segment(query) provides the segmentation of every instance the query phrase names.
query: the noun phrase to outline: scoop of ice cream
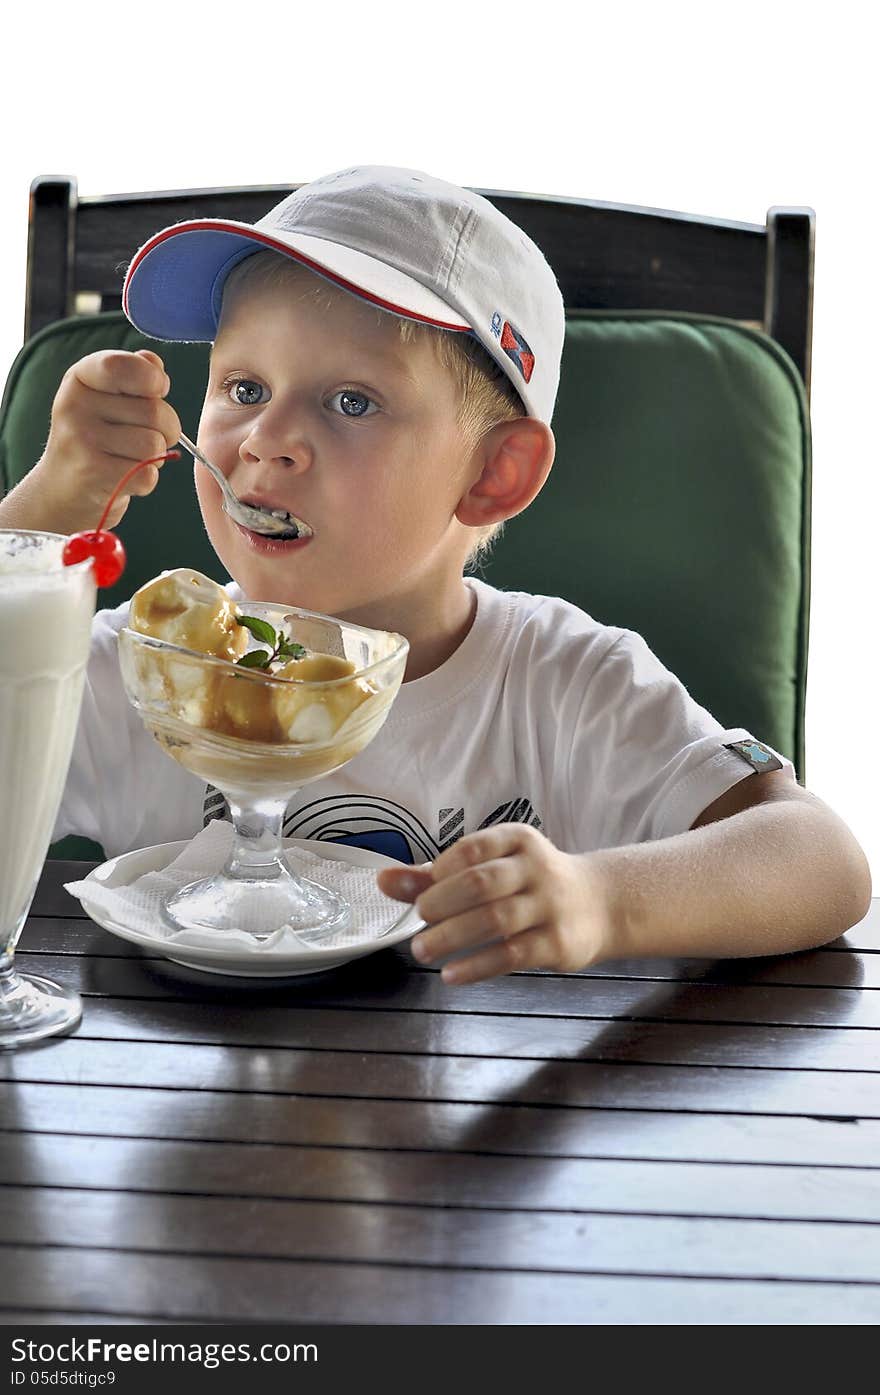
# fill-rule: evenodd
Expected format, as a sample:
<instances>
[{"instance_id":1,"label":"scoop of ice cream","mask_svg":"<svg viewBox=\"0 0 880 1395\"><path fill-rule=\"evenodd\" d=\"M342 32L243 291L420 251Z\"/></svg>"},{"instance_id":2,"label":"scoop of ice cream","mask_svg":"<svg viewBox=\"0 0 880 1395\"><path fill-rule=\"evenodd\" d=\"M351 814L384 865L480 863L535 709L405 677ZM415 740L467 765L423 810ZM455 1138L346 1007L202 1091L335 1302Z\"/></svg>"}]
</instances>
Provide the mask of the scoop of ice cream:
<instances>
[{"instance_id":1,"label":"scoop of ice cream","mask_svg":"<svg viewBox=\"0 0 880 1395\"><path fill-rule=\"evenodd\" d=\"M333 686L323 689L300 686L293 683L289 686L273 685L274 706L282 740L294 742L311 742L331 739L353 711L376 692L369 680L351 678L351 682L334 682ZM335 656L316 653L291 660L275 673L277 677L311 683L350 678L355 672L355 666L351 661Z\"/></svg>"},{"instance_id":2,"label":"scoop of ice cream","mask_svg":"<svg viewBox=\"0 0 880 1395\"><path fill-rule=\"evenodd\" d=\"M163 641L233 662L245 652L248 644L248 631L237 623L235 605L217 582L191 569L179 568L155 578L137 591L131 601L129 623L132 629Z\"/></svg>"},{"instance_id":3,"label":"scoop of ice cream","mask_svg":"<svg viewBox=\"0 0 880 1395\"><path fill-rule=\"evenodd\" d=\"M218 674L212 716L207 725L223 734L257 742L273 742L279 740L273 710L271 686L240 670Z\"/></svg>"}]
</instances>

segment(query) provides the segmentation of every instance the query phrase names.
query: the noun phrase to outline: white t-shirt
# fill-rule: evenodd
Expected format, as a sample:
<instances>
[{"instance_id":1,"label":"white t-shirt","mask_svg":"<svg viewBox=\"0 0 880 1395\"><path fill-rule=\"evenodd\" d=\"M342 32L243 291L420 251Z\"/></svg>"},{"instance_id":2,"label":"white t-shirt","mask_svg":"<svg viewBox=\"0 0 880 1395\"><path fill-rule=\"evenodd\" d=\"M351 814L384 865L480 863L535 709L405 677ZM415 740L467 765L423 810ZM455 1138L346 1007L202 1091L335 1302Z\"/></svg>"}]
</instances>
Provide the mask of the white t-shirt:
<instances>
[{"instance_id":1,"label":"white t-shirt","mask_svg":"<svg viewBox=\"0 0 880 1395\"><path fill-rule=\"evenodd\" d=\"M724 730L632 631L602 625L565 600L497 590L476 578L465 579L478 598L473 626L455 653L436 671L402 686L383 728L367 748L336 773L301 789L289 803L285 834L357 844L406 862L425 863L464 834L495 823L517 821L537 826L563 851L580 852L661 838L688 830L704 808L754 769L746 757L725 747L752 735L743 729ZM81 718L55 838L76 833L101 843L108 855L193 836L207 820L226 811L222 797L160 750L128 702L121 681L116 649L128 604L96 615ZM792 764L780 756L784 768L794 777Z\"/></svg>"}]
</instances>

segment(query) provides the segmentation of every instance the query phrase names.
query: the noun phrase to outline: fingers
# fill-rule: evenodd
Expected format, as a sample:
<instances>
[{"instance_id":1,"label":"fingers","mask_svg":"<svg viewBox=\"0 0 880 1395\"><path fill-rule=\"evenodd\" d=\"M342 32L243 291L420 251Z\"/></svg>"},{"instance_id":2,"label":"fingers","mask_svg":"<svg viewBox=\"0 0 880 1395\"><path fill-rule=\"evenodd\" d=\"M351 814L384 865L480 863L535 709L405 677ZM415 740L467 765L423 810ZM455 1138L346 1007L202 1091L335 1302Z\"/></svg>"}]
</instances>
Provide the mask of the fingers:
<instances>
[{"instance_id":1,"label":"fingers","mask_svg":"<svg viewBox=\"0 0 880 1395\"><path fill-rule=\"evenodd\" d=\"M156 355L157 363L149 362L139 354L105 352L92 355L76 364L65 375L55 401L52 417L75 422L80 432L94 430L102 423L137 427L155 432L154 448L141 458L164 451L176 443L180 434L180 422L174 408L164 399L170 388L170 381Z\"/></svg>"},{"instance_id":2,"label":"fingers","mask_svg":"<svg viewBox=\"0 0 880 1395\"><path fill-rule=\"evenodd\" d=\"M93 527L125 472L135 463L162 455L180 439L180 423L174 408L164 399L171 384L160 357L151 350L134 352L110 350L97 352L77 362L65 374L53 404L49 439L40 465L48 493L53 498L57 512L70 517L70 529ZM108 521L113 528L125 512L130 496L150 494L160 477L153 465L135 473L114 502Z\"/></svg>"},{"instance_id":3,"label":"fingers","mask_svg":"<svg viewBox=\"0 0 880 1395\"><path fill-rule=\"evenodd\" d=\"M535 887L536 871L546 840L531 827L515 825L500 825L466 837L438 857L431 867L432 882L416 896L416 909L429 926L412 941L412 953L424 963L496 940L516 936L543 918Z\"/></svg>"},{"instance_id":4,"label":"fingers","mask_svg":"<svg viewBox=\"0 0 880 1395\"><path fill-rule=\"evenodd\" d=\"M413 902L432 882L432 873L429 867L419 867L387 868L380 871L377 878L378 889L390 897L405 902Z\"/></svg>"},{"instance_id":5,"label":"fingers","mask_svg":"<svg viewBox=\"0 0 880 1395\"><path fill-rule=\"evenodd\" d=\"M128 460L145 459L164 452L180 438L180 424L176 411L163 399L171 384L159 360L152 362L138 354L109 351L91 355L75 364L65 375L53 405L52 429L69 450L101 452ZM121 446L119 433L108 437L107 427L132 427L129 441Z\"/></svg>"},{"instance_id":6,"label":"fingers","mask_svg":"<svg viewBox=\"0 0 880 1395\"><path fill-rule=\"evenodd\" d=\"M164 371L164 364L159 354L154 351L147 349L140 349L135 351L136 355L140 356L155 364Z\"/></svg>"},{"instance_id":7,"label":"fingers","mask_svg":"<svg viewBox=\"0 0 880 1395\"><path fill-rule=\"evenodd\" d=\"M457 985L469 984L514 972L555 966L555 936L548 927L538 924L508 939L488 946L443 966L441 973L444 982Z\"/></svg>"},{"instance_id":8,"label":"fingers","mask_svg":"<svg viewBox=\"0 0 880 1395\"><path fill-rule=\"evenodd\" d=\"M548 844L543 836L527 825L503 824L465 836L438 856L431 866L432 884L418 898L418 910L425 920L434 922L477 906L482 906L527 888L533 876L530 866Z\"/></svg>"},{"instance_id":9,"label":"fingers","mask_svg":"<svg viewBox=\"0 0 880 1395\"><path fill-rule=\"evenodd\" d=\"M429 925L441 921L448 922L475 909L481 912L490 929L495 928L492 922L499 906L516 894L525 890L528 884L527 863L520 853L511 853L447 875L440 881L435 869L432 884L417 897L417 909Z\"/></svg>"},{"instance_id":10,"label":"fingers","mask_svg":"<svg viewBox=\"0 0 880 1395\"><path fill-rule=\"evenodd\" d=\"M430 962L478 945L497 940L509 939L534 925L540 908L529 894L521 892L515 895L483 903L460 914L445 917L437 924L421 910L422 898L417 902L417 909L430 926L414 939L411 946L414 957L421 962Z\"/></svg>"},{"instance_id":11,"label":"fingers","mask_svg":"<svg viewBox=\"0 0 880 1395\"><path fill-rule=\"evenodd\" d=\"M126 483L125 490L127 497L145 497L152 493L159 481L159 473L161 465L152 464L146 466L132 475L131 479ZM125 497L121 493L119 497Z\"/></svg>"},{"instance_id":12,"label":"fingers","mask_svg":"<svg viewBox=\"0 0 880 1395\"><path fill-rule=\"evenodd\" d=\"M78 416L85 420L103 421L115 425L131 425L153 430L162 437L166 445L175 443L169 439L179 421L173 407L161 397L102 392L79 384L73 406Z\"/></svg>"},{"instance_id":13,"label":"fingers","mask_svg":"<svg viewBox=\"0 0 880 1395\"><path fill-rule=\"evenodd\" d=\"M99 456L109 458L110 468L119 467L120 472L137 461L151 459L165 453L167 449L164 435L146 427L102 422L95 425L88 435L80 438L82 444L86 444L95 462Z\"/></svg>"},{"instance_id":14,"label":"fingers","mask_svg":"<svg viewBox=\"0 0 880 1395\"><path fill-rule=\"evenodd\" d=\"M115 394L126 394L139 397L164 397L170 389L170 380L158 355L148 350L133 353L122 350L103 350L89 355L75 363L65 376L97 392Z\"/></svg>"},{"instance_id":15,"label":"fingers","mask_svg":"<svg viewBox=\"0 0 880 1395\"><path fill-rule=\"evenodd\" d=\"M431 865L435 881L486 861L536 846L536 841L544 842L543 836L530 826L523 824L506 823L479 830L460 839L439 855Z\"/></svg>"}]
</instances>

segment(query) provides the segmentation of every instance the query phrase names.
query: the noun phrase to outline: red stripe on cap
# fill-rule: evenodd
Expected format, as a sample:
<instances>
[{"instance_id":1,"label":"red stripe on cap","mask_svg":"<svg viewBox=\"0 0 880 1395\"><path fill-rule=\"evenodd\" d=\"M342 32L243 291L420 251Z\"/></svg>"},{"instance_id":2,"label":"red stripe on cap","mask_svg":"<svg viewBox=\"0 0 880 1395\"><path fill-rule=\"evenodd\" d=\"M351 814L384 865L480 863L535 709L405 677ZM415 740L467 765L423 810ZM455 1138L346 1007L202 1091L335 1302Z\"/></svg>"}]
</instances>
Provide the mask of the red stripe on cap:
<instances>
[{"instance_id":1,"label":"red stripe on cap","mask_svg":"<svg viewBox=\"0 0 880 1395\"><path fill-rule=\"evenodd\" d=\"M157 234L140 249L130 265L125 278L122 297L122 309L128 314L128 288L134 273L139 265L153 249L172 237L191 231L210 231L231 232L249 238L283 254L313 270L363 299L401 316L437 327L466 333L472 327L461 323L451 323L428 317L380 298L326 268L319 263L261 232L243 230L242 226L231 221L208 220L193 222L164 230Z\"/></svg>"}]
</instances>

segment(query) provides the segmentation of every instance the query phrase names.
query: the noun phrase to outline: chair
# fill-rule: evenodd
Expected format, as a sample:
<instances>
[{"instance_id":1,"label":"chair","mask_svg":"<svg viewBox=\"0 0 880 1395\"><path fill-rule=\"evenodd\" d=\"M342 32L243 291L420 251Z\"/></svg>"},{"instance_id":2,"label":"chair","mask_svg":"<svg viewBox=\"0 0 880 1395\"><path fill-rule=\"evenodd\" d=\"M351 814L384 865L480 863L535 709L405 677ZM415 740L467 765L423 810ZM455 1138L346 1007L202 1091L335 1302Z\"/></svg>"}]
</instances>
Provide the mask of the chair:
<instances>
[{"instance_id":1,"label":"chair","mask_svg":"<svg viewBox=\"0 0 880 1395\"><path fill-rule=\"evenodd\" d=\"M724 725L742 725L789 756L804 779L804 723L809 605L810 465L809 391L815 214L809 209L770 209L765 227L609 204L481 190L541 246L559 278L569 316L555 426L558 456L548 483L528 512L510 522L480 574L497 586L565 596L604 622L634 628ZM74 180L45 179L32 185L25 344L11 371L0 411L0 469L7 490L31 467L43 448L53 394L68 364L98 347L157 347L173 380L171 399L190 435L196 428L207 364L206 346L155 344L135 332L119 311L123 269L136 248L161 225L209 214L254 221L295 185L78 199ZM113 605L162 568L189 564L221 576L202 529L188 467L166 466L160 487L148 500L135 500L119 529L130 557L126 577L105 602Z\"/></svg>"}]
</instances>

